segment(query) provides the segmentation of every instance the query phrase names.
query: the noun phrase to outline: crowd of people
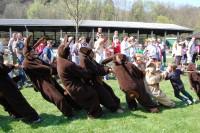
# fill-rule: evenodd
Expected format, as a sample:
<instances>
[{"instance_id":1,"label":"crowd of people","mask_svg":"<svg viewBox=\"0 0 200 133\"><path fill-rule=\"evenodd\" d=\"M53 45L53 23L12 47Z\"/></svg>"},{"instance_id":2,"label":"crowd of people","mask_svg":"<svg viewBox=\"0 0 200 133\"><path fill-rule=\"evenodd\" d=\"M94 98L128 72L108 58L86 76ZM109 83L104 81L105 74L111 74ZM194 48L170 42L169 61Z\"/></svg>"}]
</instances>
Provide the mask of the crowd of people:
<instances>
[{"instance_id":1,"label":"crowd of people","mask_svg":"<svg viewBox=\"0 0 200 133\"><path fill-rule=\"evenodd\" d=\"M187 71L191 87L196 93L199 100L200 96L200 75L195 64L196 58L199 53L199 46L196 45L194 36L191 40L183 41L179 39L174 43L172 51L173 51L174 63L166 65L166 52L167 46L164 40L152 38L145 40L145 44L139 44L139 41L133 36L124 35L122 42L117 31L114 32L112 42L109 46L110 41L102 32L102 28L99 28L96 37L95 42L89 41L84 37L80 37L76 41L74 37L66 35L62 40L55 55L52 48L53 44L52 40L42 37L35 43L31 45L31 34L28 38L22 37L21 33L13 33L8 44L8 49L0 48L0 103L9 114L13 118L22 120L29 123L36 123L41 121L41 119L35 110L29 104L19 90L25 85L32 84L35 91L40 92L43 98L57 107L61 111L63 115L70 118L74 116L74 111L79 110L85 110L89 118L96 118L101 117L103 113L102 106L114 113L123 113L125 108L120 106L120 100L111 87L104 80L109 79L109 74L113 72L119 84L119 87L125 96L127 105L130 110L136 110L138 104L142 105L146 110L152 113L157 113L161 105L166 107L173 108L176 106L175 102L169 98L159 85L162 80L170 80L174 92L174 96L182 101L185 105L190 105L196 102L185 88L180 75ZM188 65L185 70L181 69L181 65ZM59 79L63 86L62 87L58 81ZM18 72L16 75L16 68Z\"/></svg>"}]
</instances>

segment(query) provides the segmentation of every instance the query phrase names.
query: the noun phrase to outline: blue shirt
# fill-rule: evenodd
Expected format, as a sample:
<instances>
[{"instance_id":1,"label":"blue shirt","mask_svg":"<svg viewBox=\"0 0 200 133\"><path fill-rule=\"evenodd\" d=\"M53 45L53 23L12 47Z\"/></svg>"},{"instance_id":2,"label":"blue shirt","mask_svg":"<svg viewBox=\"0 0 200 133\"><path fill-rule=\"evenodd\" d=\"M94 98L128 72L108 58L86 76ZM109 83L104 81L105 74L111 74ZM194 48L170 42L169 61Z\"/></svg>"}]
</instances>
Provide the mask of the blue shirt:
<instances>
[{"instance_id":1,"label":"blue shirt","mask_svg":"<svg viewBox=\"0 0 200 133\"><path fill-rule=\"evenodd\" d=\"M184 86L182 81L180 77L181 73L182 75L183 73L180 69L176 69L175 71L168 74L166 78L166 80L170 80L170 81L172 85L173 89L177 89L180 90L184 89Z\"/></svg>"},{"instance_id":2,"label":"blue shirt","mask_svg":"<svg viewBox=\"0 0 200 133\"><path fill-rule=\"evenodd\" d=\"M52 61L53 56L53 52L51 48L45 47L43 50L42 57L43 55L43 60L48 63L51 63L49 62L48 61L44 59L44 55L46 54L48 59L51 61Z\"/></svg>"}]
</instances>

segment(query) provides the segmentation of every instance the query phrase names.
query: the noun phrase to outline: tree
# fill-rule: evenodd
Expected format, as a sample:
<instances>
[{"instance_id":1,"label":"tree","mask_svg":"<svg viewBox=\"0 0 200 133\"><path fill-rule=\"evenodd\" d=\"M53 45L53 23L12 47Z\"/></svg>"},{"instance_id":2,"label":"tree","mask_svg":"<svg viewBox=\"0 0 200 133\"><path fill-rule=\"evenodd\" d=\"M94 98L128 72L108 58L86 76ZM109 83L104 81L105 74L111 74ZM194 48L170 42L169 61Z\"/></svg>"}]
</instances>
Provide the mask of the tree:
<instances>
[{"instance_id":1,"label":"tree","mask_svg":"<svg viewBox=\"0 0 200 133\"><path fill-rule=\"evenodd\" d=\"M167 16L159 15L158 17L157 15L156 22L159 23L173 23L173 21L169 18Z\"/></svg>"},{"instance_id":2,"label":"tree","mask_svg":"<svg viewBox=\"0 0 200 133\"><path fill-rule=\"evenodd\" d=\"M91 6L88 6L87 11L87 15L88 13L87 18L93 20L97 20L101 19L102 9L103 9L103 5L102 1L98 0L91 0L89 5Z\"/></svg>"},{"instance_id":3,"label":"tree","mask_svg":"<svg viewBox=\"0 0 200 133\"><path fill-rule=\"evenodd\" d=\"M7 5L6 5L3 15L6 19L7 18L13 19L16 18L14 19L26 18L26 5L24 5L20 3L16 2L18 3L11 3Z\"/></svg>"},{"instance_id":4,"label":"tree","mask_svg":"<svg viewBox=\"0 0 200 133\"><path fill-rule=\"evenodd\" d=\"M35 0L33 4L30 5L28 10L27 11L27 17L30 19L39 19L43 17L44 16L48 16L46 15L48 14L44 15L45 13L44 14L45 9L44 11L44 6L41 1L42 0Z\"/></svg>"},{"instance_id":5,"label":"tree","mask_svg":"<svg viewBox=\"0 0 200 133\"><path fill-rule=\"evenodd\" d=\"M47 1L41 0L35 0L34 3L32 3L29 7L27 11L27 14L28 18L35 19L62 19L66 16L65 15L64 11L62 7L62 3L60 1L54 0L45 0ZM57 9L59 6L59 10Z\"/></svg>"},{"instance_id":6,"label":"tree","mask_svg":"<svg viewBox=\"0 0 200 133\"><path fill-rule=\"evenodd\" d=\"M145 12L143 2L144 1L138 0L134 2L130 13L131 13L130 17L131 16L133 20L138 21L144 21L145 17Z\"/></svg>"},{"instance_id":7,"label":"tree","mask_svg":"<svg viewBox=\"0 0 200 133\"><path fill-rule=\"evenodd\" d=\"M112 0L105 0L103 3L104 6L102 8L102 14L100 15L102 15L101 19L106 20L116 20L115 15L115 8L114 4Z\"/></svg>"},{"instance_id":8,"label":"tree","mask_svg":"<svg viewBox=\"0 0 200 133\"><path fill-rule=\"evenodd\" d=\"M76 40L78 40L78 34L79 26L83 18L85 18L86 14L86 12L85 11L89 2L88 0L63 0L63 4L64 4L66 10L65 10L67 14L69 14L72 19L74 20L76 32Z\"/></svg>"}]
</instances>

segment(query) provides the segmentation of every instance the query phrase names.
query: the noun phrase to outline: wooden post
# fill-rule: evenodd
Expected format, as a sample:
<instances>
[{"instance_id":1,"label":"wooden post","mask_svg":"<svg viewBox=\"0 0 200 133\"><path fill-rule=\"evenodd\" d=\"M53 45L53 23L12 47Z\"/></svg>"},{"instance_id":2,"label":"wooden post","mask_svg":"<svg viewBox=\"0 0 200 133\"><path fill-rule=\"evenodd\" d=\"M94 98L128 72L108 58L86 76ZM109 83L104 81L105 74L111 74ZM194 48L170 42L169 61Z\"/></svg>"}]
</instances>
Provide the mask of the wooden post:
<instances>
[{"instance_id":1,"label":"wooden post","mask_svg":"<svg viewBox=\"0 0 200 133\"><path fill-rule=\"evenodd\" d=\"M56 30L54 33L55 41L56 46L57 45L56 42L57 44L56 39Z\"/></svg>"},{"instance_id":2,"label":"wooden post","mask_svg":"<svg viewBox=\"0 0 200 133\"><path fill-rule=\"evenodd\" d=\"M179 32L177 32L177 38L179 38L180 34L179 36Z\"/></svg>"},{"instance_id":3,"label":"wooden post","mask_svg":"<svg viewBox=\"0 0 200 133\"><path fill-rule=\"evenodd\" d=\"M9 37L12 38L12 28L10 26L9 31Z\"/></svg>"},{"instance_id":4,"label":"wooden post","mask_svg":"<svg viewBox=\"0 0 200 133\"><path fill-rule=\"evenodd\" d=\"M139 41L140 33L138 28L137 32L137 37L139 43Z\"/></svg>"},{"instance_id":5,"label":"wooden post","mask_svg":"<svg viewBox=\"0 0 200 133\"><path fill-rule=\"evenodd\" d=\"M92 40L94 43L95 37L94 33L95 34L94 32L94 28L92 28Z\"/></svg>"},{"instance_id":6,"label":"wooden post","mask_svg":"<svg viewBox=\"0 0 200 133\"><path fill-rule=\"evenodd\" d=\"M110 29L108 29L108 44L110 44Z\"/></svg>"},{"instance_id":7,"label":"wooden post","mask_svg":"<svg viewBox=\"0 0 200 133\"><path fill-rule=\"evenodd\" d=\"M151 34L151 38L155 37L153 36L154 34L152 29Z\"/></svg>"},{"instance_id":8,"label":"wooden post","mask_svg":"<svg viewBox=\"0 0 200 133\"><path fill-rule=\"evenodd\" d=\"M122 40L123 40L123 38L125 34L125 30L123 30L122 36L123 37L119 39Z\"/></svg>"},{"instance_id":9,"label":"wooden post","mask_svg":"<svg viewBox=\"0 0 200 133\"><path fill-rule=\"evenodd\" d=\"M63 32L61 28L60 31L60 38L63 38Z\"/></svg>"},{"instance_id":10,"label":"wooden post","mask_svg":"<svg viewBox=\"0 0 200 133\"><path fill-rule=\"evenodd\" d=\"M33 39L32 37L33 40L33 44L34 42L34 30L33 33Z\"/></svg>"},{"instance_id":11,"label":"wooden post","mask_svg":"<svg viewBox=\"0 0 200 133\"><path fill-rule=\"evenodd\" d=\"M30 36L29 35L28 28L26 27L25 26L26 30L26 37Z\"/></svg>"},{"instance_id":12,"label":"wooden post","mask_svg":"<svg viewBox=\"0 0 200 133\"><path fill-rule=\"evenodd\" d=\"M164 34L164 41L166 41L167 31L165 31Z\"/></svg>"}]
</instances>

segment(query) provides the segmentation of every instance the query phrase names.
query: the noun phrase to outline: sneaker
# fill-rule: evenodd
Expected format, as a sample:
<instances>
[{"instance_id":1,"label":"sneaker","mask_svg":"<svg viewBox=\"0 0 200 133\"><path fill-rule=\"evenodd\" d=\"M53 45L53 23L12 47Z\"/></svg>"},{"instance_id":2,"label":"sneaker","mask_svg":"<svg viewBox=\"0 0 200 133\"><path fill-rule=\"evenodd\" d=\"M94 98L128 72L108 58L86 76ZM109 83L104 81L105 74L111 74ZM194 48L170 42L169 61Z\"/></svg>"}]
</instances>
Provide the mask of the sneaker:
<instances>
[{"instance_id":1,"label":"sneaker","mask_svg":"<svg viewBox=\"0 0 200 133\"><path fill-rule=\"evenodd\" d=\"M124 113L124 110L120 108L119 109L118 108L116 112L120 114Z\"/></svg>"},{"instance_id":2,"label":"sneaker","mask_svg":"<svg viewBox=\"0 0 200 133\"><path fill-rule=\"evenodd\" d=\"M193 99L193 103L197 103L198 101L199 100Z\"/></svg>"},{"instance_id":3,"label":"sneaker","mask_svg":"<svg viewBox=\"0 0 200 133\"><path fill-rule=\"evenodd\" d=\"M121 109L125 110L126 108L126 106L120 106Z\"/></svg>"},{"instance_id":4,"label":"sneaker","mask_svg":"<svg viewBox=\"0 0 200 133\"><path fill-rule=\"evenodd\" d=\"M23 117L22 116L18 116L13 114L10 114L10 116L12 119L19 120L23 119Z\"/></svg>"},{"instance_id":5,"label":"sneaker","mask_svg":"<svg viewBox=\"0 0 200 133\"><path fill-rule=\"evenodd\" d=\"M22 121L28 124L34 124L39 123L43 120L39 117L35 120L31 120L23 119Z\"/></svg>"},{"instance_id":6,"label":"sneaker","mask_svg":"<svg viewBox=\"0 0 200 133\"><path fill-rule=\"evenodd\" d=\"M189 100L187 100L188 105L192 105L193 102Z\"/></svg>"},{"instance_id":7,"label":"sneaker","mask_svg":"<svg viewBox=\"0 0 200 133\"><path fill-rule=\"evenodd\" d=\"M34 124L39 123L43 120L39 117L38 119L31 122L32 123Z\"/></svg>"},{"instance_id":8,"label":"sneaker","mask_svg":"<svg viewBox=\"0 0 200 133\"><path fill-rule=\"evenodd\" d=\"M156 108L151 108L148 110L152 113L159 113L159 109L155 107Z\"/></svg>"}]
</instances>

